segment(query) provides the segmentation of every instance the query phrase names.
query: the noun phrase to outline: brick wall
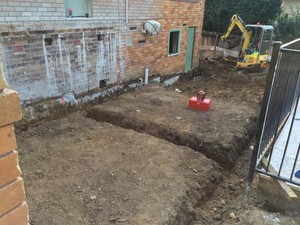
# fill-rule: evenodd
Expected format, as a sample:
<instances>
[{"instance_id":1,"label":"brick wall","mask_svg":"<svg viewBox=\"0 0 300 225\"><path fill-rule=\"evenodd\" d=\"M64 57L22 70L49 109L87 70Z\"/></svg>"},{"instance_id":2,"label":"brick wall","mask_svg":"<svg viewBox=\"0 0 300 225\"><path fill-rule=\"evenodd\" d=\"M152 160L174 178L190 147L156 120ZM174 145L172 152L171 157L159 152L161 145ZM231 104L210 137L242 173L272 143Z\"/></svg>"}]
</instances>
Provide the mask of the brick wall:
<instances>
[{"instance_id":1,"label":"brick wall","mask_svg":"<svg viewBox=\"0 0 300 225\"><path fill-rule=\"evenodd\" d=\"M32 32L28 35L18 32L3 37L3 46L5 70L7 81L11 86L11 88L18 90L22 101L60 96L65 93L72 92L76 94L84 93L99 87L102 80L107 84L115 83L117 80L117 72L118 68L117 61L117 35L115 29L104 29L77 29L51 30L39 32Z\"/></svg>"},{"instance_id":2,"label":"brick wall","mask_svg":"<svg viewBox=\"0 0 300 225\"><path fill-rule=\"evenodd\" d=\"M0 2L1 11L0 28L4 48L3 60L5 76L11 87L19 92L23 108L35 101L40 101L47 98L55 98L60 99L63 95L71 93L74 99L79 94L97 91L102 83L119 85L126 81L143 77L145 67L148 66L151 75L155 74L166 75L184 71L185 65L188 27L195 27L195 36L193 56L193 67L197 67L200 56L202 24L203 20L205 0L129 0L128 25L125 19L126 13L125 0L108 1L90 0L90 14L92 18L66 18L64 0L14 0L12 1ZM175 56L168 56L168 37L171 29L181 29L180 54ZM143 24L150 19L158 20L162 26L162 31L156 38L141 33ZM23 10L20 17L16 14L17 19L12 19L13 12L17 12L22 3L28 6L22 6ZM132 46L127 46L125 40L132 37Z\"/></svg>"},{"instance_id":3,"label":"brick wall","mask_svg":"<svg viewBox=\"0 0 300 225\"><path fill-rule=\"evenodd\" d=\"M12 0L8 1L0 1L0 23L9 23L24 22L28 24L32 21L37 22L60 20L69 21L72 19L66 17L66 12L64 4L64 0ZM104 0L89 0L89 8L90 20L95 19L98 21L100 20L111 23L114 20L120 20L119 15L123 20L125 17L125 0L119 0L112 1ZM129 11L134 12L130 16L130 20L138 19L146 19L150 16L157 18L162 17L162 13L159 9L161 4L164 1L154 0L129 0Z\"/></svg>"},{"instance_id":4,"label":"brick wall","mask_svg":"<svg viewBox=\"0 0 300 225\"><path fill-rule=\"evenodd\" d=\"M185 65L188 27L195 27L195 35L193 57L193 67L197 66L199 61L201 44L201 36L205 2L200 0L192 2L186 1L152 1L152 5L145 7L141 12L139 9L143 8L141 1L132 1L132 7L139 13L134 14L129 17L132 24L137 25L137 32L129 32L125 35L132 37L133 41L133 46L129 46L125 50L127 58L126 77L128 79L136 77L142 74L146 66L148 66L151 74L159 74L163 75L176 73L184 71ZM149 13L148 9L155 14L152 19L158 20L162 26L162 31L157 38L157 42L155 42L156 37L151 38L142 34L140 31L143 23ZM177 29L181 30L180 54L175 56L168 56L168 44L169 30ZM140 40L145 40L147 44L139 44Z\"/></svg>"},{"instance_id":5,"label":"brick wall","mask_svg":"<svg viewBox=\"0 0 300 225\"><path fill-rule=\"evenodd\" d=\"M21 119L21 109L17 92L5 88L7 87L2 75L2 70L0 67L0 140L0 225L28 225L29 220L28 215L28 208L25 199L25 194L23 181L21 177L20 178L21 172L18 163L18 154L15 150L17 146L16 145L13 122L15 122Z\"/></svg>"},{"instance_id":6,"label":"brick wall","mask_svg":"<svg viewBox=\"0 0 300 225\"><path fill-rule=\"evenodd\" d=\"M49 0L41 1L43 0L38 1L26 0L21 1L19 0L12 0L8 1L1 1L0 4L1 9L0 16L0 22L20 22L31 21L52 20L56 20L65 19L65 14L64 1Z\"/></svg>"}]
</instances>

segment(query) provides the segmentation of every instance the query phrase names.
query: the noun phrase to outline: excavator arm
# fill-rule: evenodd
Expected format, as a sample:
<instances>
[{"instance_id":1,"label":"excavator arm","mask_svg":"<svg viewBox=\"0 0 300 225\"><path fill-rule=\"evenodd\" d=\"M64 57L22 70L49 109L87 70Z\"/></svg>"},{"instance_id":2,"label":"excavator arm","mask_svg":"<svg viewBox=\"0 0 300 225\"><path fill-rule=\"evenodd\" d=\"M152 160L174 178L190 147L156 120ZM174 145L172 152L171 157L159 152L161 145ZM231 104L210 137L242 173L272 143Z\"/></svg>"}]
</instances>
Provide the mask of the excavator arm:
<instances>
[{"instance_id":1,"label":"excavator arm","mask_svg":"<svg viewBox=\"0 0 300 225\"><path fill-rule=\"evenodd\" d=\"M252 33L252 31L251 30L247 30L246 25L242 19L236 14L237 15L233 15L231 19L230 25L227 31L221 38L222 42L223 41L228 38L228 37L236 25L239 28L243 35L243 42L241 51L242 55L245 55L246 50L249 46Z\"/></svg>"}]
</instances>

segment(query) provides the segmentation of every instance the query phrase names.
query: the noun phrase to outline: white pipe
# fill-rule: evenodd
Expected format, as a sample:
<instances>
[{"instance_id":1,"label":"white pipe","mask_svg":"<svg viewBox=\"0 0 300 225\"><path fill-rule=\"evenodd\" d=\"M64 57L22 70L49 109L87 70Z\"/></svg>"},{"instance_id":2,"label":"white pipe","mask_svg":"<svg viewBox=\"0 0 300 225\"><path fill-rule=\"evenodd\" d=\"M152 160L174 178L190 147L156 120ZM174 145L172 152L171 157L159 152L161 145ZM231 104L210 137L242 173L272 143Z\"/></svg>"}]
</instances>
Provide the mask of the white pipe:
<instances>
[{"instance_id":1,"label":"white pipe","mask_svg":"<svg viewBox=\"0 0 300 225\"><path fill-rule=\"evenodd\" d=\"M120 4L120 0L118 0L118 10L119 24L119 31L121 28L121 13Z\"/></svg>"},{"instance_id":2,"label":"white pipe","mask_svg":"<svg viewBox=\"0 0 300 225\"><path fill-rule=\"evenodd\" d=\"M129 21L129 17L128 19L129 15L129 5L128 0L126 0L126 23L127 25Z\"/></svg>"},{"instance_id":3,"label":"white pipe","mask_svg":"<svg viewBox=\"0 0 300 225\"><path fill-rule=\"evenodd\" d=\"M145 69L145 81L144 79L145 84L148 84L149 74L149 70L147 66Z\"/></svg>"}]
</instances>

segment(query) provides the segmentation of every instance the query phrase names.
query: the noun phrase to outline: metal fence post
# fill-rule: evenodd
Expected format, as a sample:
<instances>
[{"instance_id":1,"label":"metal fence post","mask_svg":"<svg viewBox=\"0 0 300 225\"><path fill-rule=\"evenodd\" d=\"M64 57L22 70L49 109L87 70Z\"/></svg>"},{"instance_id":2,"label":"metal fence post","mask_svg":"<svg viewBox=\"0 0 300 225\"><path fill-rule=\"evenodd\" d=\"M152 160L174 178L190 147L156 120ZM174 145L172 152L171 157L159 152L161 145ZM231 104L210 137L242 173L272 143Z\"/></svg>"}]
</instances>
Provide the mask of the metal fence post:
<instances>
[{"instance_id":1,"label":"metal fence post","mask_svg":"<svg viewBox=\"0 0 300 225\"><path fill-rule=\"evenodd\" d=\"M282 42L277 41L273 43L273 48L272 57L269 70L267 77L266 87L265 90L261 108L259 117L257 130L256 132L255 143L251 159L249 172L248 176L248 180L251 184L252 183L255 171L256 163L259 149L260 139L263 130L264 122L266 114L268 103L272 86L272 84L275 72L279 54L282 43Z\"/></svg>"}]
</instances>

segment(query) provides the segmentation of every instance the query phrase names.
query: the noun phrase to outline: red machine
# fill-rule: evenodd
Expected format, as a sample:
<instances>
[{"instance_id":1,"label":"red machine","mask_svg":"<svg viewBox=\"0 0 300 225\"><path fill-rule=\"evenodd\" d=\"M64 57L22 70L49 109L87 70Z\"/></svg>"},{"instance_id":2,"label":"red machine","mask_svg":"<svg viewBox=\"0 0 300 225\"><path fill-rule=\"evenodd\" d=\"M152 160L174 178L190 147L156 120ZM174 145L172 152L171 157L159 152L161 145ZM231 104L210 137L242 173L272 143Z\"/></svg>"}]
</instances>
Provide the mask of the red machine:
<instances>
[{"instance_id":1,"label":"red machine","mask_svg":"<svg viewBox=\"0 0 300 225\"><path fill-rule=\"evenodd\" d=\"M211 100L206 98L206 95L204 91L199 91L197 95L198 96L192 96L189 101L189 106L191 109L195 109L204 111L208 111L210 109L211 105Z\"/></svg>"}]
</instances>

